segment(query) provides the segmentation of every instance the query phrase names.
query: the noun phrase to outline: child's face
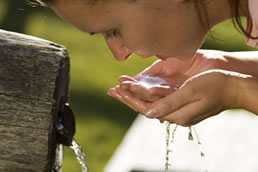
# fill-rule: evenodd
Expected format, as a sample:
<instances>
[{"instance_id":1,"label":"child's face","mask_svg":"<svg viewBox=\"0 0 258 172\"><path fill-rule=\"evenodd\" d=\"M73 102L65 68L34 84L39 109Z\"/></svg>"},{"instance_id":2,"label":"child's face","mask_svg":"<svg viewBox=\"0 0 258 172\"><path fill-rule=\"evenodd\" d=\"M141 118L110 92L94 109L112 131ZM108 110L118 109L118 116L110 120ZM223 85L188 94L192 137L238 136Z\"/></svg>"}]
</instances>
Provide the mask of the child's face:
<instances>
[{"instance_id":1,"label":"child's face","mask_svg":"<svg viewBox=\"0 0 258 172\"><path fill-rule=\"evenodd\" d=\"M102 33L115 58L120 61L126 60L132 52L133 52L145 58L156 55L162 59L173 56L180 58L190 58L200 46L205 36L206 32L201 25L195 10L192 6L192 4L177 2L181 0L112 0L106 1L102 0L94 5L90 5L85 3L86 0L57 0L53 7L54 10L61 16L85 32L93 33Z\"/></svg>"}]
</instances>

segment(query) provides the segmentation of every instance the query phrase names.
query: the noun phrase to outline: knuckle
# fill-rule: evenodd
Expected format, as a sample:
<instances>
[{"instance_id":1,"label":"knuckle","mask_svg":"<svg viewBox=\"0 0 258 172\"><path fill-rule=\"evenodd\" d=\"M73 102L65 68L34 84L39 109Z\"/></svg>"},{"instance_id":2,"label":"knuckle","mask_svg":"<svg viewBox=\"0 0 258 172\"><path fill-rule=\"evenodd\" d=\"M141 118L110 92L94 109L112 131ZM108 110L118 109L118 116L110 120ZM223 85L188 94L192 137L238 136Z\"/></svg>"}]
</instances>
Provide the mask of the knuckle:
<instances>
[{"instance_id":1,"label":"knuckle","mask_svg":"<svg viewBox=\"0 0 258 172\"><path fill-rule=\"evenodd\" d=\"M154 88L152 88L148 90L148 94L150 95L154 95L156 93L156 89Z\"/></svg>"},{"instance_id":2,"label":"knuckle","mask_svg":"<svg viewBox=\"0 0 258 172\"><path fill-rule=\"evenodd\" d=\"M167 101L163 102L163 105L160 111L161 111L162 114L167 114L173 112L173 108L174 109L172 104L170 103L172 102L168 102Z\"/></svg>"}]
</instances>

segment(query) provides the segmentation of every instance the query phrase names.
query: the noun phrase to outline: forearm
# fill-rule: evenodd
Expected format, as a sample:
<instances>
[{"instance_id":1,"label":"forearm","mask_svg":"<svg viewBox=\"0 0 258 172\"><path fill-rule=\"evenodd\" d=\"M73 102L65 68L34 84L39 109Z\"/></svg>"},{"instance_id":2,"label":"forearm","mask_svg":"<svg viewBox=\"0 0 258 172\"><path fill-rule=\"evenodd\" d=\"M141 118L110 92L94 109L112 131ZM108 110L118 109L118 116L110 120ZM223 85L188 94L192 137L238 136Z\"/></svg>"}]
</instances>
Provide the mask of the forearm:
<instances>
[{"instance_id":1,"label":"forearm","mask_svg":"<svg viewBox=\"0 0 258 172\"><path fill-rule=\"evenodd\" d=\"M233 52L227 52L215 50L205 50L201 49L197 51L202 54L208 59L212 59L211 62L215 64L215 69L220 69L237 72L245 74L248 74L253 76L258 77L258 51L253 51Z\"/></svg>"},{"instance_id":2,"label":"forearm","mask_svg":"<svg viewBox=\"0 0 258 172\"><path fill-rule=\"evenodd\" d=\"M224 59L225 57L225 62L224 69L226 70L233 71L245 74L248 74L253 76L258 77L258 51L247 51L245 52L225 52Z\"/></svg>"}]
</instances>

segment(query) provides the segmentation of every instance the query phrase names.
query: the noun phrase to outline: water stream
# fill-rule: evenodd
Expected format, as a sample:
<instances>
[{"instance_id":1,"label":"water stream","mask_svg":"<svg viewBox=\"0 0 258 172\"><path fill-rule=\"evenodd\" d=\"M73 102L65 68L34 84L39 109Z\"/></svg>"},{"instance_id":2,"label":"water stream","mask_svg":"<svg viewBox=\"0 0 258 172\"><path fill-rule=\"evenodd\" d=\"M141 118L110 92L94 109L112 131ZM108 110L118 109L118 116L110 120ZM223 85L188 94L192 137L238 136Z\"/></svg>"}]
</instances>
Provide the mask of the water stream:
<instances>
[{"instance_id":1,"label":"water stream","mask_svg":"<svg viewBox=\"0 0 258 172\"><path fill-rule=\"evenodd\" d=\"M171 154L170 145L170 123L168 122L166 122L166 155L165 168L164 172L168 172L169 170L170 165L171 167L170 160L170 152Z\"/></svg>"},{"instance_id":2,"label":"water stream","mask_svg":"<svg viewBox=\"0 0 258 172\"><path fill-rule=\"evenodd\" d=\"M175 126L172 132L171 131L171 124L168 122L166 122L166 150L165 163L165 167L164 172L169 172L169 168L170 168L172 162L170 158L171 154L172 152L173 154L173 149L171 147L170 143L173 143L175 138L175 133L177 129L178 125L175 125ZM188 140L193 141L194 141L193 130L197 141L197 143L199 147L200 157L205 157L205 155L201 148L201 143L197 132L195 128L191 126L189 128L188 136ZM209 171L206 169L205 169L205 172Z\"/></svg>"},{"instance_id":3,"label":"water stream","mask_svg":"<svg viewBox=\"0 0 258 172\"><path fill-rule=\"evenodd\" d=\"M74 138L75 130L75 123L70 119L74 119L73 114L69 106L67 105L64 107L66 108L63 115L67 115L65 117L71 117L66 119L66 121L62 118L59 119L57 125L56 124L57 136L57 143L58 141L57 150L55 150L60 152L57 155L56 160L53 170L54 168L54 172L60 172L61 170L62 163L63 157L62 159L63 153L63 146L68 146L74 151L77 160L81 166L81 168L82 172L89 172L89 169L86 164L85 159L85 154L82 149L80 145L76 142Z\"/></svg>"},{"instance_id":4,"label":"water stream","mask_svg":"<svg viewBox=\"0 0 258 172\"><path fill-rule=\"evenodd\" d=\"M85 155L82 149L78 143L73 139L72 144L70 147L74 152L76 154L76 158L79 163L81 166L82 172L89 172L89 169L86 164L85 159Z\"/></svg>"}]
</instances>

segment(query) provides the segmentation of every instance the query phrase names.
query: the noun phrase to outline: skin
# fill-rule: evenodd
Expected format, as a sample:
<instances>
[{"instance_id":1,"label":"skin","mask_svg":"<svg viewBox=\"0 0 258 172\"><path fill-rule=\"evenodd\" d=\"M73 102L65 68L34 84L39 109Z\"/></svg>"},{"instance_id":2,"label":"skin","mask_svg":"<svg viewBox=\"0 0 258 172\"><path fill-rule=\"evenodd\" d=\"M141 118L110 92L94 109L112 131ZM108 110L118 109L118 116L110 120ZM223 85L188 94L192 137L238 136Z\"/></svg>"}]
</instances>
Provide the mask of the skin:
<instances>
[{"instance_id":1,"label":"skin","mask_svg":"<svg viewBox=\"0 0 258 172\"><path fill-rule=\"evenodd\" d=\"M191 58L202 43L208 30L203 28L192 3L184 3L180 0L163 0L159 1L153 0L139 0L135 1L131 0L123 0L101 1L94 5L87 5L81 0L75 0L71 4L69 0L56 0L52 7L58 14L85 32L94 33L102 33L108 46L117 60L122 61L127 59L129 55L133 52L142 57L145 58L156 55L162 59L165 59L172 56L179 58ZM229 14L221 17L221 21L225 20ZM119 33L115 36L109 37L113 33ZM214 20L218 20L216 17Z\"/></svg>"},{"instance_id":2,"label":"skin","mask_svg":"<svg viewBox=\"0 0 258 172\"><path fill-rule=\"evenodd\" d=\"M240 52L228 53L217 51L203 51L198 52L194 63L187 71L181 70L181 73L176 72L165 66L168 65L181 68L178 63L171 58L165 61L158 61L142 73L145 74L164 77L165 75L168 79L167 82L171 89L166 89L167 85L163 86L147 88L137 82L137 76L132 78L128 76L122 76L120 79L121 85L114 88L111 88L108 93L112 96L149 118L155 118L164 121L169 121L184 126L194 125L202 120L217 114L227 109L242 108L258 114L258 109L255 103L258 93L257 89L258 83L257 78L258 74L256 70L258 65L258 59L257 52ZM172 90L176 85L180 85L177 90ZM185 78L182 84L181 78ZM224 54L222 55L218 57L218 54Z\"/></svg>"},{"instance_id":3,"label":"skin","mask_svg":"<svg viewBox=\"0 0 258 172\"><path fill-rule=\"evenodd\" d=\"M114 88L109 89L108 94L137 111L150 118L155 118L179 124L185 126L193 125L224 110L234 108L243 108L251 111L257 114L258 110L254 103L257 94L257 78L258 52L230 53L219 51L204 51L198 50L202 43L209 29L221 22L231 17L231 10L226 0L208 0L206 5L208 13L209 27L202 25L192 2L185 2L182 0L162 0L158 1L154 0L118 0L104 1L100 0L96 4L90 5L81 0L74 0L72 4L69 0L55 0L51 7L61 16L82 30L91 34L101 33L114 56L119 61L125 61L133 52L144 58L155 55L161 59L135 77L121 76L119 79L120 84ZM147 87L139 81L142 74L163 78L166 82L166 84ZM243 11L240 11L240 15L245 15L244 11L248 11L248 0L242 0L241 4ZM218 9L222 9L218 14Z\"/></svg>"}]
</instances>

